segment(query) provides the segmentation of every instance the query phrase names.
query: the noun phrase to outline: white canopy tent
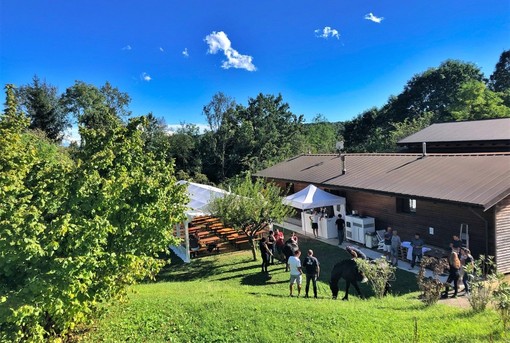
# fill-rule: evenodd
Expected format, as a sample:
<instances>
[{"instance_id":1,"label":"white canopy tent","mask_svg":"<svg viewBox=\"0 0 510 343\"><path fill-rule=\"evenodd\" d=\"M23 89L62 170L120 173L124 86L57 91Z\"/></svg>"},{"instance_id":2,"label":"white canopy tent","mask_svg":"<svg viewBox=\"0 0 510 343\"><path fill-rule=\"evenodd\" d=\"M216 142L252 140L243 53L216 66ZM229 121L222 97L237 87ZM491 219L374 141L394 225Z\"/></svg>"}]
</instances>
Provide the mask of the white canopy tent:
<instances>
[{"instance_id":1,"label":"white canopy tent","mask_svg":"<svg viewBox=\"0 0 510 343\"><path fill-rule=\"evenodd\" d=\"M294 194L288 196L284 198L284 202L288 205L302 210L309 209L324 207L329 206L341 205L345 205L345 198L337 196L320 189L313 185L310 185L302 190Z\"/></svg>"},{"instance_id":2,"label":"white canopy tent","mask_svg":"<svg viewBox=\"0 0 510 343\"><path fill-rule=\"evenodd\" d=\"M302 190L283 199L284 203L295 208L302 210L301 217L301 225L304 233L311 232L310 215L304 212L303 210L333 206L335 215L342 214L345 218L345 206L346 202L345 198L334 195L312 185L310 185ZM322 217L318 223L319 225L319 236L326 238L334 238L338 236L335 224L335 218Z\"/></svg>"},{"instance_id":3,"label":"white canopy tent","mask_svg":"<svg viewBox=\"0 0 510 343\"><path fill-rule=\"evenodd\" d=\"M183 228L182 228L180 224L176 226L175 230L178 237L180 236L181 230L184 229L184 235L185 239L180 246L172 246L171 248L185 263L190 261L189 233L188 230L189 224L195 217L209 215L209 205L215 198L223 196L229 192L215 187L181 180L176 183L181 184L187 184L187 190L190 201L187 205L186 220L183 224Z\"/></svg>"}]
</instances>

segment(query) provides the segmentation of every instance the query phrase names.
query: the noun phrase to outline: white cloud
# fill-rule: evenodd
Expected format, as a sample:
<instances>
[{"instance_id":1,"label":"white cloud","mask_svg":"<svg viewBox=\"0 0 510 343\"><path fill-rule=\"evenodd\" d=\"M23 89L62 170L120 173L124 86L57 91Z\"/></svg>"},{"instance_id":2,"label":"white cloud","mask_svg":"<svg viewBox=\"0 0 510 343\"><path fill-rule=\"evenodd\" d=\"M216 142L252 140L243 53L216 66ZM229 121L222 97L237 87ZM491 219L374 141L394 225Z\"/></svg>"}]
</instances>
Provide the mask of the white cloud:
<instances>
[{"instance_id":1,"label":"white cloud","mask_svg":"<svg viewBox=\"0 0 510 343\"><path fill-rule=\"evenodd\" d=\"M186 48L182 51L182 55L185 57L189 57L189 53L187 48Z\"/></svg>"},{"instance_id":2,"label":"white cloud","mask_svg":"<svg viewBox=\"0 0 510 343\"><path fill-rule=\"evenodd\" d=\"M224 55L227 57L227 61L223 61L222 68L226 69L233 68L245 69L249 71L255 71L256 68L252 62L253 57L248 55L243 55L231 47L231 42L223 31L217 32L213 31L212 33L206 36L204 40L209 45L208 53L215 54L219 51L223 51Z\"/></svg>"},{"instance_id":3,"label":"white cloud","mask_svg":"<svg viewBox=\"0 0 510 343\"><path fill-rule=\"evenodd\" d=\"M149 75L145 72L143 72L140 77L142 77L140 78L144 81L147 81L148 82L152 80L151 76Z\"/></svg>"},{"instance_id":4,"label":"white cloud","mask_svg":"<svg viewBox=\"0 0 510 343\"><path fill-rule=\"evenodd\" d=\"M322 29L323 30L317 29L314 31L317 37L323 38L326 39L330 37L336 37L338 40L340 35L339 31L328 26L327 26Z\"/></svg>"},{"instance_id":5,"label":"white cloud","mask_svg":"<svg viewBox=\"0 0 510 343\"><path fill-rule=\"evenodd\" d=\"M373 13L369 13L364 16L364 19L369 20L376 23L381 23L381 21L385 18L381 17L376 17Z\"/></svg>"},{"instance_id":6,"label":"white cloud","mask_svg":"<svg viewBox=\"0 0 510 343\"><path fill-rule=\"evenodd\" d=\"M132 50L132 47L129 45L127 45L123 47L122 50Z\"/></svg>"},{"instance_id":7,"label":"white cloud","mask_svg":"<svg viewBox=\"0 0 510 343\"><path fill-rule=\"evenodd\" d=\"M161 47L159 47L159 50L162 52L164 52L164 49Z\"/></svg>"}]
</instances>

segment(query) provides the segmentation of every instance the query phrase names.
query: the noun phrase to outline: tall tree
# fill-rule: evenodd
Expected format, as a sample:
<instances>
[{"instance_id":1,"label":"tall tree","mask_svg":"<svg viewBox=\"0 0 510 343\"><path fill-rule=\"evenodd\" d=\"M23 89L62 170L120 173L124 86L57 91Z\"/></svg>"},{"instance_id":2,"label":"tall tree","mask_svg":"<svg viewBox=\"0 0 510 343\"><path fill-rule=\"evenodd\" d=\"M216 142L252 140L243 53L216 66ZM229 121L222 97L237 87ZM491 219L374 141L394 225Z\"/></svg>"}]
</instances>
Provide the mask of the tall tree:
<instances>
[{"instance_id":1,"label":"tall tree","mask_svg":"<svg viewBox=\"0 0 510 343\"><path fill-rule=\"evenodd\" d=\"M457 92L456 99L452 104L450 110L456 121L465 120L476 120L492 118L510 117L510 108L505 105L502 97L502 93L491 91L483 82L471 81L464 84Z\"/></svg>"},{"instance_id":2,"label":"tall tree","mask_svg":"<svg viewBox=\"0 0 510 343\"><path fill-rule=\"evenodd\" d=\"M489 84L490 89L497 92L504 92L510 90L510 50L506 50L501 54L498 62L493 73L490 77Z\"/></svg>"},{"instance_id":3,"label":"tall tree","mask_svg":"<svg viewBox=\"0 0 510 343\"><path fill-rule=\"evenodd\" d=\"M306 146L311 153L331 153L335 152L335 145L338 140L338 131L336 125L331 123L321 114L318 114L313 118L311 123L304 126L305 130L305 134Z\"/></svg>"},{"instance_id":4,"label":"tall tree","mask_svg":"<svg viewBox=\"0 0 510 343\"><path fill-rule=\"evenodd\" d=\"M97 129L112 128L119 125L122 122L121 117L130 113L127 109L130 101L130 96L126 93L121 92L116 88L112 88L108 81L104 86L99 89L95 86L81 81L76 81L74 85L66 89L66 91L63 95L61 100L67 112L73 114L77 119L80 126L87 129Z\"/></svg>"},{"instance_id":5,"label":"tall tree","mask_svg":"<svg viewBox=\"0 0 510 343\"><path fill-rule=\"evenodd\" d=\"M267 183L262 179L257 179L253 181L250 174L245 175L247 176L235 180L232 186L232 193L228 194L223 197L214 199L210 205L211 213L222 220L224 224L233 227L246 235L250 243L254 261L257 257L255 247L255 239L260 231L268 227L271 222L281 222L292 213L293 209L282 202L281 189L273 183Z\"/></svg>"},{"instance_id":6,"label":"tall tree","mask_svg":"<svg viewBox=\"0 0 510 343\"><path fill-rule=\"evenodd\" d=\"M23 109L27 114L30 119L30 129L38 129L44 132L48 138L56 142L60 142L64 136L64 130L71 126L67 115L60 104L58 91L56 87L49 84L44 80L42 81L36 76L34 76L31 84L21 86L18 91L19 101Z\"/></svg>"},{"instance_id":7,"label":"tall tree","mask_svg":"<svg viewBox=\"0 0 510 343\"><path fill-rule=\"evenodd\" d=\"M264 95L260 93L256 98L250 98L248 101L248 106L239 111L240 125L245 125L249 127L245 131L248 135L252 134L251 140L247 141L249 152L246 156L245 163L250 171L260 170L297 154L302 150L302 143L303 123L304 119L302 115L297 116L290 111L290 107L288 103L284 102L281 93L277 96L271 95Z\"/></svg>"},{"instance_id":8,"label":"tall tree","mask_svg":"<svg viewBox=\"0 0 510 343\"><path fill-rule=\"evenodd\" d=\"M235 123L237 119L237 106L234 100L230 97L221 92L217 92L208 105L204 106L203 111L209 125L210 132L204 136L204 148L203 161L206 174L210 175L212 180L220 182L226 178L231 176L229 172L230 167L227 161L229 152L228 149L232 142L232 138L236 129Z\"/></svg>"}]
</instances>

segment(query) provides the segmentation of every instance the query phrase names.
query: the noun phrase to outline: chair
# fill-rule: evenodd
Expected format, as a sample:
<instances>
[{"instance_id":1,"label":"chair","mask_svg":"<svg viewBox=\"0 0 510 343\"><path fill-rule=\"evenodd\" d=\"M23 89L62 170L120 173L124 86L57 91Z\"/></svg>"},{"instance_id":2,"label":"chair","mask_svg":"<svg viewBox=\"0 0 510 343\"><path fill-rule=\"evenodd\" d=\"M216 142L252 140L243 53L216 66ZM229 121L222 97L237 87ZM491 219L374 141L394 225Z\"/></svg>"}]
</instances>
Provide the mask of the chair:
<instances>
[{"instance_id":1,"label":"chair","mask_svg":"<svg viewBox=\"0 0 510 343\"><path fill-rule=\"evenodd\" d=\"M378 245L377 249L380 250L384 250L384 235L386 231L387 230L378 230L377 229L376 234L378 241Z\"/></svg>"}]
</instances>

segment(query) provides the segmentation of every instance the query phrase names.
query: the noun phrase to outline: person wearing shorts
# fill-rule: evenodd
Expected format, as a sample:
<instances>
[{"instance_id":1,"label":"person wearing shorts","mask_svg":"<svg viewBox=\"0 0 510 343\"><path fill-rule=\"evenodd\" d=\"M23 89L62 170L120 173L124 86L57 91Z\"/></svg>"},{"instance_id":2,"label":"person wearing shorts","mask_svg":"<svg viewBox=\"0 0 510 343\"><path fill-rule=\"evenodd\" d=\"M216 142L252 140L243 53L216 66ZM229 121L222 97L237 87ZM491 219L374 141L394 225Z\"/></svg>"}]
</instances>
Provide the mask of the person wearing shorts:
<instances>
[{"instance_id":1,"label":"person wearing shorts","mask_svg":"<svg viewBox=\"0 0 510 343\"><path fill-rule=\"evenodd\" d=\"M298 294L298 298L300 296L302 280L302 268L300 258L301 253L299 249L294 252L294 256L289 257L288 264L289 264L290 272L290 283L289 287L290 293L290 297L293 297L293 287L294 283L297 283Z\"/></svg>"},{"instance_id":2,"label":"person wearing shorts","mask_svg":"<svg viewBox=\"0 0 510 343\"><path fill-rule=\"evenodd\" d=\"M391 245L392 233L392 229L391 227L387 227L386 231L384 234L384 246L383 250L386 256L386 258L389 262L391 260L390 256L391 252Z\"/></svg>"}]
</instances>

